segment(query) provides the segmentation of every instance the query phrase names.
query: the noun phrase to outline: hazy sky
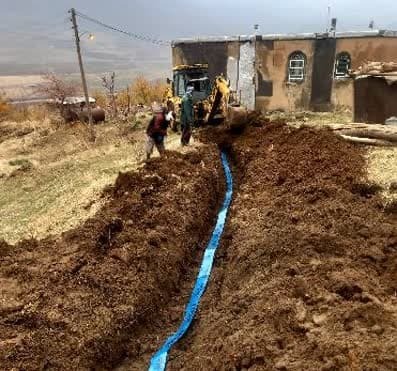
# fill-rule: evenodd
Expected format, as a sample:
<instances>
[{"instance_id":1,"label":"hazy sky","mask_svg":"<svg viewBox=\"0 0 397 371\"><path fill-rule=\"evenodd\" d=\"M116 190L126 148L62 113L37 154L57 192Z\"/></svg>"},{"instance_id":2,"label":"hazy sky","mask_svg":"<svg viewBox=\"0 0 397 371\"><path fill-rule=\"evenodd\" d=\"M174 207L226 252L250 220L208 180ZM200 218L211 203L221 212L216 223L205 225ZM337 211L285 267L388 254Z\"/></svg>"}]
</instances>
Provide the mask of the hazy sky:
<instances>
[{"instance_id":1,"label":"hazy sky","mask_svg":"<svg viewBox=\"0 0 397 371\"><path fill-rule=\"evenodd\" d=\"M76 58L71 27L67 11L70 7L74 7L81 12L108 23L133 32L168 40L180 37L211 35L235 35L252 33L254 24L259 23L261 33L319 32L326 30L327 6L331 4L333 16L338 18L338 30L359 30L367 29L370 19L374 19L377 29L397 29L397 0L391 0L262 0L200 0L195 3L193 0L113 0L109 1L93 0L0 0L1 7L0 22L0 75L22 73L37 73L53 70L57 72L77 72ZM86 21L78 20L81 31L90 31L97 37L92 42L83 37L82 45L87 71L92 72L99 72L124 69L131 69L146 72L152 69L162 71L170 67L170 48L158 46L134 40L120 34L105 30Z\"/></svg>"}]
</instances>

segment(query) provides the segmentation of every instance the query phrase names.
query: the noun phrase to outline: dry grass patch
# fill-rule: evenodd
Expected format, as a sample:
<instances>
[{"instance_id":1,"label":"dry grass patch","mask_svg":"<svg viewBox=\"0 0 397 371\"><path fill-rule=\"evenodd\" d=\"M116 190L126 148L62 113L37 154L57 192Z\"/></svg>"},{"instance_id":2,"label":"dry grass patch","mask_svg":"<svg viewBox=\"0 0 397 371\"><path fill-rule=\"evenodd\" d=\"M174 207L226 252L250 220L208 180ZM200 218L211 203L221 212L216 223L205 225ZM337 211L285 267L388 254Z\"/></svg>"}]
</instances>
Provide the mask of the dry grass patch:
<instances>
[{"instance_id":1,"label":"dry grass patch","mask_svg":"<svg viewBox=\"0 0 397 371\"><path fill-rule=\"evenodd\" d=\"M372 147L368 149L367 157L368 165L368 172L369 180L380 185L382 189L381 193L386 202L386 205L397 201L397 193L395 189L395 184L397 184L397 147Z\"/></svg>"},{"instance_id":2,"label":"dry grass patch","mask_svg":"<svg viewBox=\"0 0 397 371\"><path fill-rule=\"evenodd\" d=\"M0 217L0 237L12 243L24 238L31 237L42 238L50 234L57 234L77 225L83 220L93 215L104 201L101 197L102 189L107 185L113 183L119 171L131 170L137 167L144 154L144 136L142 130L129 130L128 127L121 128L116 125L107 124L96 126L98 141L94 144L90 144L87 139L88 131L84 124L65 125L57 129L30 123L17 124L9 123L10 132L0 148ZM31 132L23 136L14 135L23 128L31 128L35 126ZM20 171L25 169L29 164L29 171Z\"/></svg>"},{"instance_id":3,"label":"dry grass patch","mask_svg":"<svg viewBox=\"0 0 397 371\"><path fill-rule=\"evenodd\" d=\"M108 123L96 126L97 140L95 144L89 143L87 126L83 124L63 125L57 129L49 127L45 129L36 123L32 132L21 137L12 135L5 140L0 147L0 210L0 237L12 243L27 237L43 238L51 234L58 234L76 226L94 214L106 200L101 197L103 187L113 183L119 172L136 169L144 158L145 138L144 130L148 119L147 114L138 126L135 122L123 123ZM179 149L179 135L171 134L166 142L167 149ZM14 171L29 162L34 167L28 171ZM25 124L9 125L21 129ZM31 127L32 123L25 126Z\"/></svg>"},{"instance_id":4,"label":"dry grass patch","mask_svg":"<svg viewBox=\"0 0 397 371\"><path fill-rule=\"evenodd\" d=\"M330 124L338 123L339 124L351 123L353 119L352 112L348 110L339 110L331 112L313 112L309 111L295 112L272 112L267 115L271 121L283 121L294 124L300 124L304 123L310 126L314 126Z\"/></svg>"},{"instance_id":5,"label":"dry grass patch","mask_svg":"<svg viewBox=\"0 0 397 371\"><path fill-rule=\"evenodd\" d=\"M41 166L33 172L0 179L0 218L2 222L0 229L0 236L11 242L15 242L23 238L32 237L41 238L51 234L56 234L78 225L83 220L94 214L103 201L100 197L102 188L107 185L113 183L119 171L124 171L136 168L138 150L134 144L125 143L117 147L110 145L104 148L88 150L58 163L53 163L48 166Z\"/></svg>"}]
</instances>

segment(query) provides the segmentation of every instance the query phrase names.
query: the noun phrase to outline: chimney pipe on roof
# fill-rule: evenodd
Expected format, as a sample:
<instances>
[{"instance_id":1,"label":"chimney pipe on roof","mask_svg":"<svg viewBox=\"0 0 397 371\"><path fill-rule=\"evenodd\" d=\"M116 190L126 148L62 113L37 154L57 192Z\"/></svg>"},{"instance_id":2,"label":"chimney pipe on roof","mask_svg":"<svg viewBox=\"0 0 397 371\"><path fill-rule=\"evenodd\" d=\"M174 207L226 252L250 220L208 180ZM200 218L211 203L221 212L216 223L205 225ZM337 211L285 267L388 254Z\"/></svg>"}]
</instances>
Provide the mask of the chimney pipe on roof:
<instances>
[{"instance_id":1,"label":"chimney pipe on roof","mask_svg":"<svg viewBox=\"0 0 397 371\"><path fill-rule=\"evenodd\" d=\"M331 22L331 26L330 31L336 31L337 19L338 18L332 18Z\"/></svg>"}]
</instances>

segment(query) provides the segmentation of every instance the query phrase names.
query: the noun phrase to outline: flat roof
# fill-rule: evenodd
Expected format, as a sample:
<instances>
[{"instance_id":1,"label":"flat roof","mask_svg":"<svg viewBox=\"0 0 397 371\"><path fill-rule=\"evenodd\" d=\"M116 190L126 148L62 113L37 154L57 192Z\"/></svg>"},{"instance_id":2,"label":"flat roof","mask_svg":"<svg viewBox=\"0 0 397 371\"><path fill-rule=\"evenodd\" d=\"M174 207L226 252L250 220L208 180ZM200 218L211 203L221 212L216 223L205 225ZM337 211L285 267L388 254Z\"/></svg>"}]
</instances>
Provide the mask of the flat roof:
<instances>
[{"instance_id":1,"label":"flat roof","mask_svg":"<svg viewBox=\"0 0 397 371\"><path fill-rule=\"evenodd\" d=\"M232 36L212 36L192 38L183 38L172 41L172 46L175 46L179 44L198 43L223 42L234 42L238 41L242 42L247 41L252 41L256 39L263 40L300 40L311 39L332 38L336 38L340 39L345 38L354 38L377 37L397 37L397 31L387 30L368 30L364 31L354 31L314 33L301 33L279 34L248 35Z\"/></svg>"}]
</instances>

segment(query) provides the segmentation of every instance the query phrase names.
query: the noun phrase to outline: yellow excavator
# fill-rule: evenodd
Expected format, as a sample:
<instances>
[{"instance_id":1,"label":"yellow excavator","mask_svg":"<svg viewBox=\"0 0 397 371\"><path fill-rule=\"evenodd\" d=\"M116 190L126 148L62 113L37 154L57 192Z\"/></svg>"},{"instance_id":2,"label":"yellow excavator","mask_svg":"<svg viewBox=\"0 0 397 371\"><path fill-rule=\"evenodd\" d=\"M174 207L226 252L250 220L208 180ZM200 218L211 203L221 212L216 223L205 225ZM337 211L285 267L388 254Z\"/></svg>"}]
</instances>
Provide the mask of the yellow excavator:
<instances>
[{"instance_id":1,"label":"yellow excavator","mask_svg":"<svg viewBox=\"0 0 397 371\"><path fill-rule=\"evenodd\" d=\"M231 91L229 82L222 75L218 76L211 82L208 73L208 64L195 64L193 65L180 65L173 68L173 80L168 80L169 85L165 95L164 100L168 107L176 113L176 122L179 121L181 99L185 93L188 86L193 87L192 97L194 106L195 119L194 126L215 125L226 122L230 127L241 125L246 121L247 113L246 109L240 106L236 100L235 95Z\"/></svg>"}]
</instances>

